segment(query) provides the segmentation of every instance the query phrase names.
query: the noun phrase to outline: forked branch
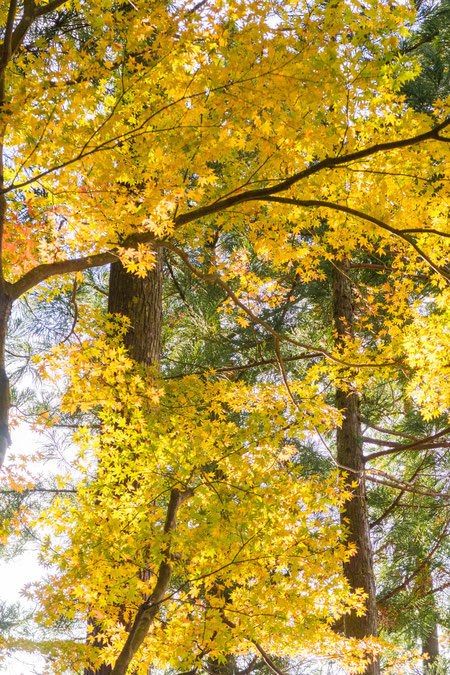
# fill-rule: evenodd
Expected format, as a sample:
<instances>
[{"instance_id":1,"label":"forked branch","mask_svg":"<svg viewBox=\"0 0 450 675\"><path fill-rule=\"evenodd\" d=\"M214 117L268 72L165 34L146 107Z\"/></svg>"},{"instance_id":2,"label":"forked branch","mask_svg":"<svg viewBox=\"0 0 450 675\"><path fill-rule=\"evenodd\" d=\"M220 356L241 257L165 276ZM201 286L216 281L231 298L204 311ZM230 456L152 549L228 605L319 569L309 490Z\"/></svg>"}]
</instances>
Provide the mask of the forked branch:
<instances>
[{"instance_id":1,"label":"forked branch","mask_svg":"<svg viewBox=\"0 0 450 675\"><path fill-rule=\"evenodd\" d=\"M163 559L159 566L156 584L152 593L141 605L138 610L124 646L112 670L112 675L125 675L131 662L139 648L145 639L152 624L159 612L160 607L170 583L172 572L172 566L170 562L171 546L170 539L164 551ZM193 489L182 491L174 487L171 491L164 528L164 533L168 535L175 530L178 511L181 504L193 495Z\"/></svg>"}]
</instances>

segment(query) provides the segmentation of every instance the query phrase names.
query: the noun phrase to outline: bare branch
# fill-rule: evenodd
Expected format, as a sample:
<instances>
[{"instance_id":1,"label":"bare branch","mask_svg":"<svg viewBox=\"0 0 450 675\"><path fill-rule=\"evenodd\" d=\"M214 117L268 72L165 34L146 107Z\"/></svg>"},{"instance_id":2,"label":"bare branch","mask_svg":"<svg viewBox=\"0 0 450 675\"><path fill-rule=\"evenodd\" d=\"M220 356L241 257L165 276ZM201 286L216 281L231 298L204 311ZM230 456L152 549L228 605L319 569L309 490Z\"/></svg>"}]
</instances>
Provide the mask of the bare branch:
<instances>
[{"instance_id":1,"label":"bare branch","mask_svg":"<svg viewBox=\"0 0 450 675\"><path fill-rule=\"evenodd\" d=\"M273 365L278 363L278 359L265 359L263 360L257 361L237 366L230 366L214 369L214 374L239 372L254 368L261 367L267 365ZM289 362L312 358L322 357L324 355L320 352L307 352L299 355L288 357L283 357L283 362ZM189 373L189 375L201 375L207 373L211 369L205 368L205 369ZM183 374L170 376L164 379L180 379L186 376Z\"/></svg>"},{"instance_id":2,"label":"bare branch","mask_svg":"<svg viewBox=\"0 0 450 675\"><path fill-rule=\"evenodd\" d=\"M406 438L410 439L414 441L419 440L418 437L408 434L381 427L376 425L371 422L366 418L362 417L361 420L363 424L382 433L399 437Z\"/></svg>"},{"instance_id":3,"label":"bare branch","mask_svg":"<svg viewBox=\"0 0 450 675\"><path fill-rule=\"evenodd\" d=\"M442 445L433 443L433 442L440 438L449 434L450 432L450 427L448 427L438 433L427 437L423 439L418 439L412 443L403 445L395 444L396 447L392 447L387 450L372 453L364 457L364 461L367 462L379 457L410 450L416 450L434 447L442 447ZM392 442L391 446L395 446ZM372 439L370 442L374 442Z\"/></svg>"},{"instance_id":4,"label":"bare branch","mask_svg":"<svg viewBox=\"0 0 450 675\"><path fill-rule=\"evenodd\" d=\"M418 489L415 484L411 482L402 481L389 474L379 470L367 470L365 474L366 479L372 482L388 486L403 492L409 492L420 495L444 499L450 499L450 494L426 489L421 486Z\"/></svg>"}]
</instances>

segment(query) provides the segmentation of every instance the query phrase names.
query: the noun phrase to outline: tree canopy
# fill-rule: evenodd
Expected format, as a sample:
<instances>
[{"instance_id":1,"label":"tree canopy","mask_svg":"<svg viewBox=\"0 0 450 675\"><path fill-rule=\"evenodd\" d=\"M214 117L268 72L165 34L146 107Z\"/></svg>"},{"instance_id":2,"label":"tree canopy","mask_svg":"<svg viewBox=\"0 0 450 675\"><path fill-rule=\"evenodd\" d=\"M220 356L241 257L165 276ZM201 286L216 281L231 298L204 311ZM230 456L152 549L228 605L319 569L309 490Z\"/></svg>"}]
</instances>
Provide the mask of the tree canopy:
<instances>
[{"instance_id":1,"label":"tree canopy","mask_svg":"<svg viewBox=\"0 0 450 675\"><path fill-rule=\"evenodd\" d=\"M243 674L264 666L281 675L284 664L317 655L356 673L409 672L420 639L424 652L447 620L440 593L448 584L449 309L449 135L447 2L421 16L404 1L202 1L198 3L12 0L0 9L2 43L0 55L0 238L0 437L3 456L10 441L8 425L31 415L43 432L60 429L71 461L43 488L35 468L17 459L4 467L4 541L37 531L49 576L33 590L40 638L10 632L3 649L37 649L47 656L46 672L147 673L150 666L192 673L225 664L230 654ZM39 380L42 400L23 388L28 366ZM103 267L122 270L107 289ZM18 347L26 350L26 368L16 367ZM41 491L53 495L44 503L29 501Z\"/></svg>"}]
</instances>

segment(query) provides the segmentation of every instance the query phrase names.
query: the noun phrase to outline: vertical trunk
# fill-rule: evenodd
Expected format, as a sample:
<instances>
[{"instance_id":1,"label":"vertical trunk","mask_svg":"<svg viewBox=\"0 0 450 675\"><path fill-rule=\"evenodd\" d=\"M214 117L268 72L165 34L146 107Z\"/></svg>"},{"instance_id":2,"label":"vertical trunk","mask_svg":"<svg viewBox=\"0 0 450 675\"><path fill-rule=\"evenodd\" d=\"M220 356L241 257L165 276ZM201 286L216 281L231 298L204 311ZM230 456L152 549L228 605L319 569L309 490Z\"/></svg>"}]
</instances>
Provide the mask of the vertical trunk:
<instances>
[{"instance_id":1,"label":"vertical trunk","mask_svg":"<svg viewBox=\"0 0 450 675\"><path fill-rule=\"evenodd\" d=\"M428 630L424 631L421 637L422 645L422 654L428 654L429 659L424 664L424 675L430 674L434 671L433 667L439 657L439 643L438 626L434 618L434 623L428 627ZM436 606L434 596L432 592L433 588L433 581L429 565L426 565L423 571L422 580L422 590L423 594L431 592L430 597L431 597L430 608L434 616L436 613Z\"/></svg>"},{"instance_id":2,"label":"vertical trunk","mask_svg":"<svg viewBox=\"0 0 450 675\"><path fill-rule=\"evenodd\" d=\"M424 665L424 674L432 672L433 666L436 662L439 656L439 642L438 627L435 623L429 630L426 636L422 637L422 654L428 653L429 658Z\"/></svg>"},{"instance_id":3,"label":"vertical trunk","mask_svg":"<svg viewBox=\"0 0 450 675\"><path fill-rule=\"evenodd\" d=\"M366 495L359 403L359 395L355 392L337 389L336 394L336 405L343 413L343 423L337 434L337 460L340 465L348 468L345 480L348 486L355 481L359 485L355 488L350 488L353 495L352 499L345 504L341 514L342 523L348 529L349 541L356 545L357 552L344 566L344 574L352 588L362 588L367 595L366 610L364 616L358 616L354 612L344 617L344 632L347 637L360 638L377 635L377 615L375 586ZM353 323L353 313L350 281L348 277L348 263L344 262L333 270L333 306L334 326L336 334L336 343L339 347L344 344L345 336L352 335ZM366 666L365 675L378 675L380 671L378 662Z\"/></svg>"},{"instance_id":4,"label":"vertical trunk","mask_svg":"<svg viewBox=\"0 0 450 675\"><path fill-rule=\"evenodd\" d=\"M5 457L7 448L11 442L9 432L9 420L10 394L9 383L5 367L5 344L8 321L12 305L12 300L6 293L0 293L0 469L3 464Z\"/></svg>"},{"instance_id":5,"label":"vertical trunk","mask_svg":"<svg viewBox=\"0 0 450 675\"><path fill-rule=\"evenodd\" d=\"M147 366L157 366L160 360L162 315L162 260L159 249L155 267L143 278L127 273L120 262L111 265L108 305L108 311L126 316L130 321L130 328L125 337L124 342L131 357L137 362Z\"/></svg>"},{"instance_id":6,"label":"vertical trunk","mask_svg":"<svg viewBox=\"0 0 450 675\"><path fill-rule=\"evenodd\" d=\"M0 470L3 464L8 446L10 445L9 424L10 392L8 379L6 374L5 363L5 346L7 330L7 326L12 306L12 299L7 293L7 284L4 279L3 270L3 259L2 255L3 247L3 236L6 222L7 204L6 198L3 192L4 186L3 143L4 127L0 131ZM0 77L0 112L4 103L5 83L4 78L5 72L3 67ZM3 59L7 56L4 52Z\"/></svg>"},{"instance_id":7,"label":"vertical trunk","mask_svg":"<svg viewBox=\"0 0 450 675\"><path fill-rule=\"evenodd\" d=\"M162 259L159 248L155 267L143 278L127 273L120 262L111 265L108 299L108 312L125 316L130 320L130 326L124 338L124 342L129 354L136 362L145 366L158 366L160 361L162 325ZM97 668L86 668L83 675L111 675L114 668L106 663ZM92 643L99 648L104 647L104 641L96 635L101 631L94 621L89 627ZM150 573L147 569L139 574L143 580L147 579Z\"/></svg>"}]
</instances>

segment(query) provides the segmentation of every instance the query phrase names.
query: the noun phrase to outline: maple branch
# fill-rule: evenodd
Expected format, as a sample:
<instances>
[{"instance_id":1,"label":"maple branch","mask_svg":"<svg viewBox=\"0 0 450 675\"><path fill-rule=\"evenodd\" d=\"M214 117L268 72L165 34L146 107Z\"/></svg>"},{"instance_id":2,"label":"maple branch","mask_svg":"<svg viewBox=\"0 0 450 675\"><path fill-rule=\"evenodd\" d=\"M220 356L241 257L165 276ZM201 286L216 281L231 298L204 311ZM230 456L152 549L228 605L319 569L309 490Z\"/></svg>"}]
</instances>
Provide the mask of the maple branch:
<instances>
[{"instance_id":1,"label":"maple branch","mask_svg":"<svg viewBox=\"0 0 450 675\"><path fill-rule=\"evenodd\" d=\"M272 670L275 675L286 675L283 671L279 669L261 646L261 645L254 640L249 638L247 638L249 642L251 642L257 650L268 667ZM236 624L228 619L222 610L221 615L223 622L231 628L236 628Z\"/></svg>"},{"instance_id":2,"label":"maple branch","mask_svg":"<svg viewBox=\"0 0 450 675\"><path fill-rule=\"evenodd\" d=\"M353 168L350 166L341 166L343 167L338 167L354 173L366 173L376 175L399 177L403 177L410 178L416 181L420 181L428 183L431 182L432 176L428 176L426 177L415 174L410 173L382 170L371 169ZM440 177L439 180L447 183L450 179L444 177Z\"/></svg>"},{"instance_id":3,"label":"maple branch","mask_svg":"<svg viewBox=\"0 0 450 675\"><path fill-rule=\"evenodd\" d=\"M220 212L247 201L276 201L295 205L333 208L367 220L391 232L407 241L435 272L449 280L450 275L439 269L408 235L371 216L342 205L316 200L299 200L287 198L278 198L273 196L288 189L301 180L319 172L324 169L332 169L348 162L359 160L377 153L418 144L424 141L437 138L439 132L450 125L450 118L427 132L411 138L373 145L356 152L340 157L328 157L293 175L287 179L269 187L245 191L174 217L175 229L206 216ZM25 292L39 283L53 276L100 266L113 262L117 259L117 255L112 251L77 259L42 265L31 270L15 283L8 286L8 292L12 299L16 299ZM59 168L63 168L93 153L117 146L125 136L131 135L148 122L148 118L140 127L107 142L66 162L20 184L6 187L0 186L0 194L4 195L11 190L27 185ZM122 242L123 248L135 248L139 243L169 246L164 242L155 242L154 234L147 232L132 235ZM58 1L41 8L40 13L50 11L63 3ZM276 337L274 332L266 324L266 328ZM25 7L35 7L25 1ZM255 321L263 325L260 320L254 317ZM25 20L26 8L21 23ZM248 314L247 308L241 307ZM33 19L31 14L30 25Z\"/></svg>"},{"instance_id":4,"label":"maple branch","mask_svg":"<svg viewBox=\"0 0 450 675\"><path fill-rule=\"evenodd\" d=\"M350 263L348 267L350 269L369 269L377 271L381 271L392 272L394 268L383 265L368 263Z\"/></svg>"},{"instance_id":5,"label":"maple branch","mask_svg":"<svg viewBox=\"0 0 450 675\"><path fill-rule=\"evenodd\" d=\"M433 228L405 228L400 232L406 233L410 233L435 234L439 236L450 238L450 233L443 232L439 230L437 230Z\"/></svg>"},{"instance_id":6,"label":"maple branch","mask_svg":"<svg viewBox=\"0 0 450 675\"><path fill-rule=\"evenodd\" d=\"M6 68L11 57L14 21L17 9L17 0L10 0L5 27L5 32L0 54L0 112L3 112L3 108L5 104L6 80ZM3 260L2 254L3 246L3 238L7 207L6 197L3 193L4 183L4 141L7 125L7 121L2 121L0 129L0 227L0 282L2 293L4 289Z\"/></svg>"},{"instance_id":7,"label":"maple branch","mask_svg":"<svg viewBox=\"0 0 450 675\"><path fill-rule=\"evenodd\" d=\"M293 175L280 183L264 188L250 190L235 194L207 205L179 215L174 218L175 229L206 216L223 211L248 201L271 201L309 207L324 207L342 211L368 221L402 238L409 243L434 271L450 281L450 274L438 268L408 235L369 215L339 204L317 200L300 200L292 198L275 198L276 193L285 191L301 180L327 168L332 169L348 162L364 158L377 153L417 144L430 139L435 139L439 131L450 125L450 118L429 131L414 137L382 144L377 144L342 157L328 157ZM37 284L53 276L104 265L115 261L117 257L113 251L77 259L39 266L27 273L9 288L9 294L15 299ZM131 235L122 242L122 248L135 248L139 244L151 243L171 248L166 242L156 242L153 233L145 232ZM95 148L43 173L41 177L57 169L62 168L100 150L115 147L120 141L115 138ZM0 189L0 194L5 194L11 190L34 182L39 177L35 177L23 183ZM128 132L120 137L128 136L134 132ZM254 317L257 322L262 322Z\"/></svg>"},{"instance_id":8,"label":"maple branch","mask_svg":"<svg viewBox=\"0 0 450 675\"><path fill-rule=\"evenodd\" d=\"M270 187L251 190L233 195L224 199L220 199L208 205L177 216L174 220L178 226L227 209L244 202L262 200L266 197L285 191L300 181L325 169L332 169L346 163L366 158L378 153L419 144L428 140L447 140L439 136L439 132L450 125L450 117L427 132L406 139L376 144L344 156L327 157L314 163L305 169ZM169 107L176 105L188 97L184 96L179 99L165 106L148 117L138 126L116 137L106 140L98 146L84 153L80 152L74 157L18 184L11 184L1 191L6 192L29 185L46 176L70 165L86 157L101 151L118 147L125 138L133 138L141 129L143 133L155 132L152 130L146 130L145 126L152 117ZM228 89L233 85L247 81L243 79L217 87L212 90ZM188 96L192 98L202 96L206 92L201 92Z\"/></svg>"},{"instance_id":9,"label":"maple branch","mask_svg":"<svg viewBox=\"0 0 450 675\"><path fill-rule=\"evenodd\" d=\"M186 14L190 14L194 13L200 9L206 4L207 4L208 0L201 0L191 8L187 10Z\"/></svg>"},{"instance_id":10,"label":"maple branch","mask_svg":"<svg viewBox=\"0 0 450 675\"><path fill-rule=\"evenodd\" d=\"M34 1L32 0L24 0L24 7L22 16L11 36L10 48L9 53L8 60L13 56L22 43L36 16ZM4 66L6 68L7 61Z\"/></svg>"},{"instance_id":11,"label":"maple branch","mask_svg":"<svg viewBox=\"0 0 450 675\"><path fill-rule=\"evenodd\" d=\"M17 0L11 0L10 3L5 28L5 34L2 49L0 68L0 73L4 74L8 62L18 49L35 19L46 15L50 13L67 2L69 0L56 0L40 7L36 7L33 0L24 0L24 7L23 14L14 31L13 29L14 21L17 9Z\"/></svg>"},{"instance_id":12,"label":"maple branch","mask_svg":"<svg viewBox=\"0 0 450 675\"><path fill-rule=\"evenodd\" d=\"M152 593L141 605L138 610L124 646L112 670L112 675L125 675L132 660L148 633L149 629L157 615L169 585L172 573L171 556L171 547L170 539L163 553L163 559L159 566L156 583ZM171 492L164 527L164 534L169 535L176 527L176 520L179 508L183 502L194 494L192 489L182 491L175 487Z\"/></svg>"},{"instance_id":13,"label":"maple branch","mask_svg":"<svg viewBox=\"0 0 450 675\"><path fill-rule=\"evenodd\" d=\"M52 120L56 107L54 106L47 120L39 137L36 141L33 147L29 153L23 160L16 170L13 179L13 182L28 162L38 149L47 131Z\"/></svg>"},{"instance_id":14,"label":"maple branch","mask_svg":"<svg viewBox=\"0 0 450 675\"><path fill-rule=\"evenodd\" d=\"M333 169L349 162L354 162L379 153L419 144L428 140L436 140L439 132L450 125L450 117L427 132L406 139L376 144L355 152L342 156L327 157L314 163L305 169L274 185L263 188L251 190L219 200L208 205L177 216L175 223L179 226L193 221L199 218L219 212L248 201L258 201L287 190L300 181L325 169Z\"/></svg>"},{"instance_id":15,"label":"maple branch","mask_svg":"<svg viewBox=\"0 0 450 675\"><path fill-rule=\"evenodd\" d=\"M11 284L7 284L8 295L14 300L18 299L23 294L38 284L54 276L66 274L81 271L115 262L120 258L112 251L84 257L40 265L32 269L21 277L19 280Z\"/></svg>"},{"instance_id":16,"label":"maple branch","mask_svg":"<svg viewBox=\"0 0 450 675\"><path fill-rule=\"evenodd\" d=\"M5 33L2 46L0 70L2 74L3 74L11 56L11 44L14 21L17 9L17 0L11 0L8 11L5 27ZM4 80L2 83L2 100L4 95Z\"/></svg>"},{"instance_id":17,"label":"maple branch","mask_svg":"<svg viewBox=\"0 0 450 675\"><path fill-rule=\"evenodd\" d=\"M423 260L438 274L444 278L450 283L450 274L447 270L437 267L429 257L415 242L411 237L381 220L370 215L350 207L332 202L317 200L303 200L294 198L282 197L267 197L264 201L294 205L296 206L326 208L343 212L369 222L399 237L409 243Z\"/></svg>"},{"instance_id":18,"label":"maple branch","mask_svg":"<svg viewBox=\"0 0 450 675\"><path fill-rule=\"evenodd\" d=\"M394 272L394 268L383 265L378 264L364 263L350 263L348 267L350 269L368 269L377 271ZM404 276L410 276L414 279L419 279L419 280L428 282L430 281L430 277L423 274L407 274Z\"/></svg>"},{"instance_id":19,"label":"maple branch","mask_svg":"<svg viewBox=\"0 0 450 675\"><path fill-rule=\"evenodd\" d=\"M39 8L37 8L36 15L38 17L44 16L44 15L48 14L57 9L68 1L69 0L53 0L53 2L51 2L46 5L44 5Z\"/></svg>"},{"instance_id":20,"label":"maple branch","mask_svg":"<svg viewBox=\"0 0 450 675\"><path fill-rule=\"evenodd\" d=\"M3 238L5 225L6 221L7 203L5 195L0 194L0 287L3 292L6 286L5 281L4 275L3 260ZM0 140L0 186L3 182L3 178L4 174L3 167L3 144Z\"/></svg>"},{"instance_id":21,"label":"maple branch","mask_svg":"<svg viewBox=\"0 0 450 675\"><path fill-rule=\"evenodd\" d=\"M270 73L270 70L265 73L257 76L244 78L212 88L203 90L199 92L190 94L186 93L178 99L171 101L157 110L153 112L147 117L137 126L113 137L105 140L95 147L88 150L84 146L76 155L37 174L19 183L11 183L6 187L0 186L0 194L5 194L10 192L35 183L45 177L70 166L80 161L85 158L106 150L112 150L119 147L127 139L134 139L140 136L161 131L165 131L179 129L179 125L164 129L146 128L150 121L157 116L169 109L189 99L195 99L203 96L207 96L212 92L223 90L228 90L233 86L240 84L247 83ZM101 127L103 122L94 134L95 135ZM198 123L195 128L199 127Z\"/></svg>"}]
</instances>

